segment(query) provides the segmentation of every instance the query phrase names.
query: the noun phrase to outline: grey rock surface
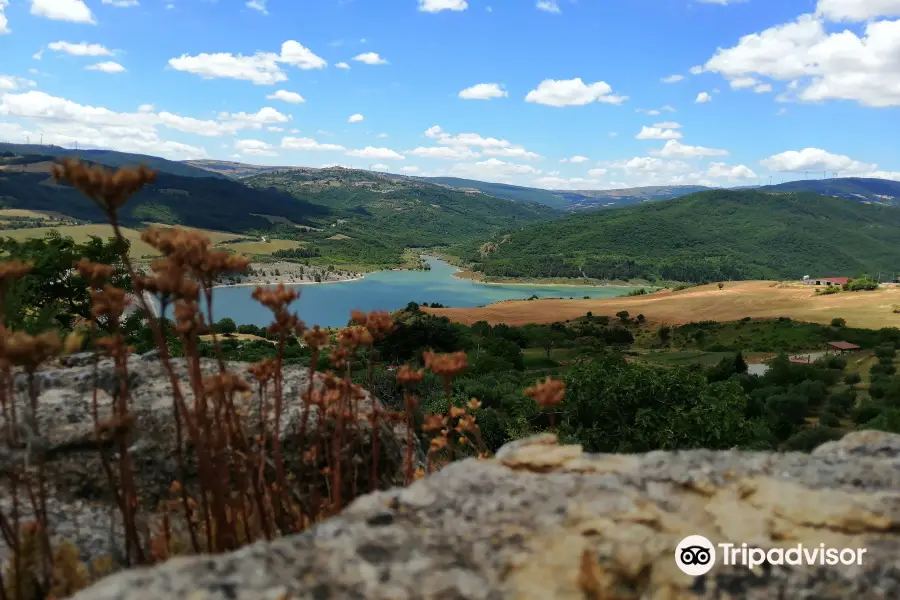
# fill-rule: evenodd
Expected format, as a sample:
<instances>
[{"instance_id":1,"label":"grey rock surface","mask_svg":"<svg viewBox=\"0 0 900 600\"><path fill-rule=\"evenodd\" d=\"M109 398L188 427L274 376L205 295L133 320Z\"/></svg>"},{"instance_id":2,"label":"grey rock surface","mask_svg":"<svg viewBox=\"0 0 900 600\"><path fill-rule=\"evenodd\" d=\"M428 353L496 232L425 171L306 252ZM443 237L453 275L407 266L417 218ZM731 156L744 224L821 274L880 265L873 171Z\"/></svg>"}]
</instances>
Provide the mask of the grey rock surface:
<instances>
[{"instance_id":1,"label":"grey rock surface","mask_svg":"<svg viewBox=\"0 0 900 600\"><path fill-rule=\"evenodd\" d=\"M900 435L859 431L808 455L706 451L654 452L643 455L585 455L578 446L559 446L551 436L540 436L505 447L493 460L465 460L406 487L361 497L341 514L304 534L247 547L228 555L174 559L158 567L115 574L76 595L76 600L134 600L391 599L651 599L706 598L791 599L900 598ZM763 566L753 570L719 563L707 574L694 578L677 569L674 551L681 539L696 533L716 542L744 543L765 549L797 546L867 549L862 566Z\"/></svg>"},{"instance_id":2,"label":"grey rock surface","mask_svg":"<svg viewBox=\"0 0 900 600\"><path fill-rule=\"evenodd\" d=\"M118 392L119 380L111 360L100 360L95 371L93 354L77 354L68 357L56 368L48 368L35 374L34 385L38 392L37 422L39 437L26 449L10 449L0 442L0 511L11 515L12 499L6 479L9 466L19 467L28 459L34 464L36 454L43 452L47 459L46 470L50 493L48 510L51 529L56 537L74 542L87 560L114 553L112 539L121 537L121 515L111 509L112 497L94 440L93 397L96 382L100 421L111 416L113 399ZM170 498L169 487L178 476L175 427L172 404L172 388L157 354L130 356L128 364L128 387L130 395L130 408L136 419L130 446L139 493L145 509L155 511L161 501ZM300 395L309 388L308 368L297 365L283 367L284 406L281 424L281 437L288 474L299 463L301 453L296 447L304 411ZM406 445L406 428L383 423L380 427L380 487L385 488L403 481L402 466ZM249 435L257 432L260 417L258 396L254 393L241 400ZM176 358L172 364L189 407L193 402L186 360ZM26 415L28 381L25 373L18 373L14 382L19 417ZM371 432L372 399L368 395L357 403L361 429L365 436ZM185 454L188 472L181 482L190 487L197 473L192 451ZM227 368L252 384L247 363L228 363ZM318 407L312 408L307 426L310 435L318 429ZM218 372L216 360L204 359L201 366L204 376ZM357 486L368 490L368 470L359 470ZM23 489L21 512L23 520L30 518L30 509ZM272 429L274 414L270 393L265 418ZM371 444L362 443L351 451L362 453L371 450ZM110 536L111 518L119 528L117 535ZM114 464L116 448L108 448L106 452ZM7 549L0 538L0 562ZM323 383L317 377L315 386Z\"/></svg>"}]
</instances>

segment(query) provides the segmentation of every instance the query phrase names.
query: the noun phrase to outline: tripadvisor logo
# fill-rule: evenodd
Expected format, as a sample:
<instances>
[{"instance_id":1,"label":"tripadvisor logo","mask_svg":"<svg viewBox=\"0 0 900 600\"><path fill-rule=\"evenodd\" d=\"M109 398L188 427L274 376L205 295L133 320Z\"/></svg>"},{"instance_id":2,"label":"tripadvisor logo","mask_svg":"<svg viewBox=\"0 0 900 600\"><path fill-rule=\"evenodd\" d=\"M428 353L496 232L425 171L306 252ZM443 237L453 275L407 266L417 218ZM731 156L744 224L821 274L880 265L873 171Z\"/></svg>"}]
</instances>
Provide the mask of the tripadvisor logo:
<instances>
[{"instance_id":1,"label":"tripadvisor logo","mask_svg":"<svg viewBox=\"0 0 900 600\"><path fill-rule=\"evenodd\" d=\"M705 574L712 569L715 564L716 556L715 546L705 537L698 535L692 535L683 539L678 545L675 552L676 563L680 570L688 575L697 576Z\"/></svg>"},{"instance_id":2,"label":"tripadvisor logo","mask_svg":"<svg viewBox=\"0 0 900 600\"><path fill-rule=\"evenodd\" d=\"M801 544L784 548L773 548L766 550L743 543L720 543L715 545L708 539L699 535L690 535L682 540L675 549L676 564L681 571L690 576L700 576L710 571L716 563L718 546L722 566L742 566L751 569L764 564L777 565L816 565L823 566L852 565L862 565L866 548L829 548L822 544L815 546L805 546Z\"/></svg>"}]
</instances>

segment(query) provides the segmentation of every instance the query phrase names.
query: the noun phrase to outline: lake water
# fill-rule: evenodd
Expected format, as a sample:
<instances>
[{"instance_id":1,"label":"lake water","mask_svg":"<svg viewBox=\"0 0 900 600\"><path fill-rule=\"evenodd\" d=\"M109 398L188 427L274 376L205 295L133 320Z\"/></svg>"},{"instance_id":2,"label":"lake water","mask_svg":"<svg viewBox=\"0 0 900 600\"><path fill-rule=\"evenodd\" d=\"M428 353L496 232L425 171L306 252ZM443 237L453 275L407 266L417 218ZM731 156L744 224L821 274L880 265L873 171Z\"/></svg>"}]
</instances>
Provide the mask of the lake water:
<instances>
[{"instance_id":1,"label":"lake water","mask_svg":"<svg viewBox=\"0 0 900 600\"><path fill-rule=\"evenodd\" d=\"M624 295L636 288L617 286L563 286L491 285L453 277L457 269L443 261L428 257L431 271L386 271L367 274L363 279L356 281L294 286L300 293L300 299L291 306L308 325L317 324L324 327L346 326L352 310L395 310L405 307L409 302L430 303L436 302L448 307L476 307L503 300L526 299L534 295L541 297L606 298ZM251 298L254 286L233 286L214 289L214 319L229 317L239 324L269 325L272 313Z\"/></svg>"}]
</instances>

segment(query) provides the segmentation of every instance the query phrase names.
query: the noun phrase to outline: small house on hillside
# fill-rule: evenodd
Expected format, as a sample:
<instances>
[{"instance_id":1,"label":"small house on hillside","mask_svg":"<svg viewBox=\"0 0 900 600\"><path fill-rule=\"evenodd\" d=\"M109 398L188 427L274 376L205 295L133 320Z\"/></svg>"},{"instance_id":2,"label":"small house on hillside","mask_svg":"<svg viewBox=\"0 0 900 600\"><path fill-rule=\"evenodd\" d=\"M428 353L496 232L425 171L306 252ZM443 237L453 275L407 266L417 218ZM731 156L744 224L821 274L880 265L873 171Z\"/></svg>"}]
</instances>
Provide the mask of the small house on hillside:
<instances>
[{"instance_id":1,"label":"small house on hillside","mask_svg":"<svg viewBox=\"0 0 900 600\"><path fill-rule=\"evenodd\" d=\"M821 285L830 286L841 286L849 282L849 278L845 277L821 277L813 278L809 276L804 276L803 280L803 284L821 286Z\"/></svg>"},{"instance_id":2,"label":"small house on hillside","mask_svg":"<svg viewBox=\"0 0 900 600\"><path fill-rule=\"evenodd\" d=\"M848 352L856 352L862 349L858 345L842 341L826 342L826 352L836 351L841 354Z\"/></svg>"}]
</instances>

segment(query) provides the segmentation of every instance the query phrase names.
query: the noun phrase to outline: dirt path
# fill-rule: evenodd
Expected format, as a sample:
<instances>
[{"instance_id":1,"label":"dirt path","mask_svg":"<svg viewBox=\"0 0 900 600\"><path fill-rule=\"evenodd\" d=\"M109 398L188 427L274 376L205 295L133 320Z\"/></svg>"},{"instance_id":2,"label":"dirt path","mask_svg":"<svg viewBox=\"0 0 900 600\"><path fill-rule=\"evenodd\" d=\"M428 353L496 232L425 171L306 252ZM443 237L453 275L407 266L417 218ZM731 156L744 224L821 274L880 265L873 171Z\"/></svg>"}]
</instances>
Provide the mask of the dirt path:
<instances>
[{"instance_id":1,"label":"dirt path","mask_svg":"<svg viewBox=\"0 0 900 600\"><path fill-rule=\"evenodd\" d=\"M492 324L503 323L515 326L563 321L583 316L589 311L596 315L614 316L619 311L626 310L633 316L644 314L647 319L656 323L679 324L702 320L729 321L747 317L759 318L784 316L803 321L828 323L837 316L845 319L848 326L869 328L900 327L900 314L893 312L893 305L900 305L900 288L891 288L868 292L844 292L832 295L816 296L813 288L800 285L785 285L770 281L728 282L722 291L714 284L678 291L662 291L644 296L578 300L553 299L504 301L478 308L422 308L433 314L445 316L456 322L468 324L483 320Z\"/></svg>"}]
</instances>

